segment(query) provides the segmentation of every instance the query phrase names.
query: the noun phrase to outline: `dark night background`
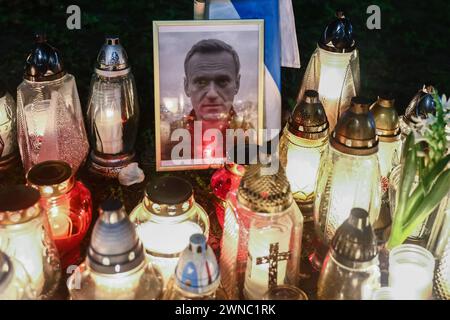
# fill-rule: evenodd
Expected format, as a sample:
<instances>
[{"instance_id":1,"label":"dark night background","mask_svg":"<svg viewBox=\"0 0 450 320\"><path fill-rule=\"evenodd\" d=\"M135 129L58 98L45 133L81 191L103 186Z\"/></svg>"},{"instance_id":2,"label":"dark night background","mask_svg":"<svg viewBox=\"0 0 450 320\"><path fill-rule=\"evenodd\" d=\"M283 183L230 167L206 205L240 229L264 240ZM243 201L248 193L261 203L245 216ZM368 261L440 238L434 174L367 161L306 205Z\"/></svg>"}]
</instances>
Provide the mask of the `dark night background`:
<instances>
[{"instance_id":1,"label":"dark night background","mask_svg":"<svg viewBox=\"0 0 450 320\"><path fill-rule=\"evenodd\" d=\"M91 177L84 168L78 175L93 192L94 210L101 201L110 196L117 196L123 200L128 212L141 200L146 182L161 173L155 173L154 140L153 55L152 20L191 20L193 15L193 0L160 1L142 0L125 1L121 0L102 1L96 0L71 1L39 0L0 0L0 76L7 85L8 91L15 96L16 88L21 82L25 59L33 43L33 35L36 30L44 30L47 34L48 42L61 51L67 71L76 77L81 104L85 110L92 71L98 52L103 43L105 34L117 34L128 54L137 85L141 114L139 135L136 147L140 163L146 174L146 180L142 183L127 187L120 186L117 181ZM360 53L362 94L375 100L378 93L388 90L395 94L397 110L402 114L410 99L425 82L430 82L442 93L450 94L450 2L437 0L415 1L362 0L346 1L292 0L295 14L302 69L282 69L282 89L283 107L286 112L292 109L308 61L324 28L333 19L336 8L342 8L352 23ZM211 191L208 184L213 170L180 172L176 174L186 177L194 185L197 200L211 213ZM66 25L66 7L71 4L78 4L82 10L81 30L67 30ZM367 7L373 3L381 7L381 30L370 30L366 28ZM24 183L24 176L21 167L0 179L0 189L14 183Z\"/></svg>"}]
</instances>

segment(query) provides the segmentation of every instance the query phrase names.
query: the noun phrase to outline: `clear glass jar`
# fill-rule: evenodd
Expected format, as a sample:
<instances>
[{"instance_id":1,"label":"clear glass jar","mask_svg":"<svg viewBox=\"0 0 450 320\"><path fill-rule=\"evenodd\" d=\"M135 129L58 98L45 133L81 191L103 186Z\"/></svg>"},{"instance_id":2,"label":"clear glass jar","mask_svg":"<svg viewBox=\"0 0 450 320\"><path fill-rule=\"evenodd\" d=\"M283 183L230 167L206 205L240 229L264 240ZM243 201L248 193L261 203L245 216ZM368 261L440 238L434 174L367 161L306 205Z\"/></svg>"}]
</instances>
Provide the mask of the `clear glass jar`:
<instances>
[{"instance_id":1,"label":"clear glass jar","mask_svg":"<svg viewBox=\"0 0 450 320\"><path fill-rule=\"evenodd\" d=\"M226 299L226 295L220 283L220 276L219 267L214 253L210 246L207 245L206 238L203 234L195 234L190 237L190 241L188 246L181 255L174 273L171 277L169 281L165 292L164 299L171 300L222 300Z\"/></svg>"},{"instance_id":2,"label":"clear glass jar","mask_svg":"<svg viewBox=\"0 0 450 320\"><path fill-rule=\"evenodd\" d=\"M4 253L0 251L0 300L31 300L36 298L36 293L31 284L31 281L27 272L20 262L15 259L8 256Z\"/></svg>"},{"instance_id":3,"label":"clear glass jar","mask_svg":"<svg viewBox=\"0 0 450 320\"><path fill-rule=\"evenodd\" d=\"M306 216L308 211L312 217L313 206L315 198L315 188L319 169L323 164L326 157L326 152L328 145L328 135L318 139L314 140L298 137L291 133L286 127L280 140L280 160L281 164L286 170L286 175L290 184L294 199L298 204L303 215Z\"/></svg>"},{"instance_id":4,"label":"clear glass jar","mask_svg":"<svg viewBox=\"0 0 450 320\"><path fill-rule=\"evenodd\" d=\"M39 190L41 197L41 205L47 214L52 234L52 237L60 254L62 266L64 270L70 265L78 264L80 259L80 245L88 230L92 219L92 204L91 193L82 182L76 181L71 168L68 164L62 161L46 161L33 166L27 174L27 180L29 185Z\"/></svg>"},{"instance_id":5,"label":"clear glass jar","mask_svg":"<svg viewBox=\"0 0 450 320\"><path fill-rule=\"evenodd\" d=\"M0 83L0 172L8 169L12 167L16 161L18 153L17 143L16 122L16 105L14 100L10 94L3 90L1 82Z\"/></svg>"},{"instance_id":6,"label":"clear glass jar","mask_svg":"<svg viewBox=\"0 0 450 320\"><path fill-rule=\"evenodd\" d=\"M263 174L261 170L268 169L258 165L253 165L248 167L237 193L229 193L226 207L224 231L221 246L220 266L222 274L222 280L227 296L231 299L243 298L248 299L261 299L267 290L274 286L284 284L297 285L299 280L300 255L303 226L303 217L297 205L293 200L287 179L282 168L271 174Z\"/></svg>"},{"instance_id":7,"label":"clear glass jar","mask_svg":"<svg viewBox=\"0 0 450 320\"><path fill-rule=\"evenodd\" d=\"M129 220L122 204L119 200L110 199L101 204L100 208L99 217L93 230L86 260L70 277L67 282L70 295L73 300L152 300L162 298L163 281L160 272L146 259L143 246L136 234L135 228Z\"/></svg>"},{"instance_id":8,"label":"clear glass jar","mask_svg":"<svg viewBox=\"0 0 450 320\"><path fill-rule=\"evenodd\" d=\"M325 244L329 244L336 230L348 217L352 208L360 208L368 210L371 224L375 222L378 217L381 202L380 174L377 154L362 156L351 155L341 152L330 146L330 150L325 165L320 168L319 178L317 188L317 196L314 211L315 211L316 231L321 241Z\"/></svg>"},{"instance_id":9,"label":"clear glass jar","mask_svg":"<svg viewBox=\"0 0 450 320\"><path fill-rule=\"evenodd\" d=\"M216 215L218 219L219 224L223 230L224 220L224 215L225 209L226 199L228 192L236 192L238 188L243 175L245 171L245 167L242 165L234 163L226 163L223 167L214 172L211 178L211 187L213 192L217 199L215 199L214 203Z\"/></svg>"},{"instance_id":10,"label":"clear glass jar","mask_svg":"<svg viewBox=\"0 0 450 320\"><path fill-rule=\"evenodd\" d=\"M389 284L397 298L407 300L425 300L432 298L433 277L435 266L435 260L432 254L427 250L417 245L409 244L402 244L391 250L389 256Z\"/></svg>"},{"instance_id":11,"label":"clear glass jar","mask_svg":"<svg viewBox=\"0 0 450 320\"><path fill-rule=\"evenodd\" d=\"M186 247L189 242L190 236L197 233L202 233L208 238L210 225L208 216L204 209L194 200L192 185L187 181L181 178L173 176L165 176L156 179L147 186L145 195L143 201L134 208L130 215L130 220L135 224L137 233L144 245L148 257L161 271L166 282L173 273L178 262L179 256Z\"/></svg>"},{"instance_id":12,"label":"clear glass jar","mask_svg":"<svg viewBox=\"0 0 450 320\"><path fill-rule=\"evenodd\" d=\"M35 164L48 160L62 160L70 164L75 173L87 157L89 147L84 126L83 117L74 76L66 74L60 78L50 81L35 82L24 79L17 89L18 127L18 141L24 167L26 172Z\"/></svg>"},{"instance_id":13,"label":"clear glass jar","mask_svg":"<svg viewBox=\"0 0 450 320\"><path fill-rule=\"evenodd\" d=\"M51 233L47 217L41 207L39 202L40 196L38 191L30 187L22 186L11 186L7 190L3 190L0 194L0 250L21 262L28 273L30 277L32 285L39 299L49 299L54 294L59 282L61 276L59 256L53 240L51 238Z\"/></svg>"},{"instance_id":14,"label":"clear glass jar","mask_svg":"<svg viewBox=\"0 0 450 320\"><path fill-rule=\"evenodd\" d=\"M129 66L126 53L119 41L119 37L107 37L98 57L95 72L92 77L87 110L89 135L92 148L91 158L93 169L107 176L116 177L119 171L133 160L135 154L134 148L139 122L139 107L134 77Z\"/></svg>"}]
</instances>

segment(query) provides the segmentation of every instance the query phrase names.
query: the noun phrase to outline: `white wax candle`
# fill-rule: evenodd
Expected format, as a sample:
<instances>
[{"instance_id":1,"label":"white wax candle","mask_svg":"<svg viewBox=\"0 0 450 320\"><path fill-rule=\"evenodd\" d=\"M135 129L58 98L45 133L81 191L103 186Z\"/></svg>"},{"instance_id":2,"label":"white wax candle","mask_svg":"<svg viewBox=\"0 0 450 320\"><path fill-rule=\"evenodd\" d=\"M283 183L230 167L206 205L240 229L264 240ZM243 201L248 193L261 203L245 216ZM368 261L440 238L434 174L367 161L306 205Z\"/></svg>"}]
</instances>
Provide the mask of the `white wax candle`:
<instances>
[{"instance_id":1,"label":"white wax candle","mask_svg":"<svg viewBox=\"0 0 450 320\"><path fill-rule=\"evenodd\" d=\"M275 257L269 261L270 250L271 246L278 243L278 254L281 255L289 252L289 243L291 234L289 230L285 230L271 227L273 228L257 229L251 228L249 232L249 237L248 246L249 254L245 276L244 291L247 299L262 299L263 295L269 288L269 268L273 260L278 260L277 265L277 275L276 280L277 284L283 284L286 276L287 265L288 261L285 257ZM258 257L266 260L259 264L257 262Z\"/></svg>"},{"instance_id":2,"label":"white wax candle","mask_svg":"<svg viewBox=\"0 0 450 320\"><path fill-rule=\"evenodd\" d=\"M353 53L334 53L328 52L322 49L319 49L320 69L320 78L318 88L318 92L324 106L330 126L330 130L334 129L335 126L340 115L338 114L339 110L339 100L342 94L348 89L344 88L344 82L350 59ZM344 110L340 110L341 113Z\"/></svg>"},{"instance_id":3,"label":"white wax candle","mask_svg":"<svg viewBox=\"0 0 450 320\"><path fill-rule=\"evenodd\" d=\"M54 207L49 210L49 221L52 233L53 238L65 238L71 235L72 228L72 222L69 215L69 209L65 207Z\"/></svg>"},{"instance_id":4,"label":"white wax candle","mask_svg":"<svg viewBox=\"0 0 450 320\"><path fill-rule=\"evenodd\" d=\"M292 193L294 194L300 193L304 196L301 198L305 198L309 195L314 192L316 178L319 167L321 154L319 148L305 148L289 144L287 154L287 161L286 174L290 184Z\"/></svg>"},{"instance_id":5,"label":"white wax candle","mask_svg":"<svg viewBox=\"0 0 450 320\"><path fill-rule=\"evenodd\" d=\"M397 298L402 299L419 300L430 299L432 294L432 286L433 270L430 270L419 264L407 261L403 263L402 262L391 265L389 269L389 284Z\"/></svg>"},{"instance_id":6,"label":"white wax candle","mask_svg":"<svg viewBox=\"0 0 450 320\"><path fill-rule=\"evenodd\" d=\"M100 110L96 117L95 121L98 135L97 140L97 149L101 151L106 154L116 154L121 152L123 148L123 142L122 121L121 114L119 109L115 107L115 102L113 102L111 106L104 109Z\"/></svg>"}]
</instances>

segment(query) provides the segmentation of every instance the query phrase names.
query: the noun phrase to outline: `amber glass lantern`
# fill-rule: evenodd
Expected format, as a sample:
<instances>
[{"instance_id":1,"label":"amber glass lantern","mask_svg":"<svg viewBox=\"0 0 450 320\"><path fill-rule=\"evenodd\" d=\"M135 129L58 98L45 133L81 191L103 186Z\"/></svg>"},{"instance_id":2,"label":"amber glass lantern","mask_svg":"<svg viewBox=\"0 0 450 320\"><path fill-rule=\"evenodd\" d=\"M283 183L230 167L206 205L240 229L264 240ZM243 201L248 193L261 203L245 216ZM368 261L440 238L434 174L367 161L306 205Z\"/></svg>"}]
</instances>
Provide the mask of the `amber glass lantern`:
<instances>
[{"instance_id":1,"label":"amber glass lantern","mask_svg":"<svg viewBox=\"0 0 450 320\"><path fill-rule=\"evenodd\" d=\"M108 36L98 55L95 72L92 78L87 112L89 133L92 150L90 157L91 168L96 172L109 177L116 177L121 169L132 162L135 154L134 149L139 120L139 107L136 86L126 52L120 43L119 37Z\"/></svg>"},{"instance_id":2,"label":"amber glass lantern","mask_svg":"<svg viewBox=\"0 0 450 320\"><path fill-rule=\"evenodd\" d=\"M313 259L313 265L319 270L330 243L337 229L349 216L352 208L360 208L368 211L371 225L378 219L381 203L381 193L380 172L377 152L378 146L375 123L373 116L369 111L370 102L366 99L359 97L353 97L349 110L343 114L330 138L330 149L324 166L320 169L316 192L316 200L314 208L314 217L318 244Z\"/></svg>"},{"instance_id":3,"label":"amber glass lantern","mask_svg":"<svg viewBox=\"0 0 450 320\"><path fill-rule=\"evenodd\" d=\"M92 201L90 192L81 181L76 181L71 168L68 164L62 161L46 161L33 166L27 174L27 180L29 185L39 190L41 197L41 204L47 214L53 238L60 255L63 269L70 265L79 263L80 257L80 244L88 231L92 218Z\"/></svg>"},{"instance_id":4,"label":"amber glass lantern","mask_svg":"<svg viewBox=\"0 0 450 320\"><path fill-rule=\"evenodd\" d=\"M0 173L9 169L17 164L18 154L17 142L16 125L16 105L14 100L11 95L7 92L4 84L0 80Z\"/></svg>"},{"instance_id":5,"label":"amber glass lantern","mask_svg":"<svg viewBox=\"0 0 450 320\"><path fill-rule=\"evenodd\" d=\"M40 195L38 191L31 187L23 186L11 186L0 192L0 250L20 262L29 275L33 289L36 291L37 298L42 299L48 299L52 297L58 285L61 274L59 258L57 250L51 237L47 217L42 209L39 201Z\"/></svg>"},{"instance_id":6,"label":"amber glass lantern","mask_svg":"<svg viewBox=\"0 0 450 320\"><path fill-rule=\"evenodd\" d=\"M129 220L121 202L117 200L110 199L101 204L99 217L93 230L86 260L70 277L67 283L71 298L75 300L153 300L161 298L163 286L162 276L158 270L150 263L146 259L143 246L136 233L134 226Z\"/></svg>"},{"instance_id":7,"label":"amber glass lantern","mask_svg":"<svg viewBox=\"0 0 450 320\"><path fill-rule=\"evenodd\" d=\"M190 238L188 247L183 251L181 255L174 273L168 283L164 298L168 300L223 300L227 298L220 284L220 272L216 257L210 246L208 246L206 238L203 234L193 234Z\"/></svg>"},{"instance_id":8,"label":"amber glass lantern","mask_svg":"<svg viewBox=\"0 0 450 320\"><path fill-rule=\"evenodd\" d=\"M342 11L338 11L335 19L326 27L317 44L317 48L312 55L305 72L298 99L300 102L306 90L314 90L318 91L321 101L325 109L330 126L330 130L333 130L340 116L345 112L349 105L351 98L359 93L360 85L360 76L359 55L354 38L352 25L349 20Z\"/></svg>"},{"instance_id":9,"label":"amber glass lantern","mask_svg":"<svg viewBox=\"0 0 450 320\"><path fill-rule=\"evenodd\" d=\"M251 165L247 168L237 193L229 193L226 207L224 231L221 246L220 264L222 275L222 280L227 296L231 299L243 298L248 299L262 299L265 293L272 287L285 284L298 286L299 276L300 256L303 225L303 217L293 198L283 167L277 165L279 159L275 159L269 165L257 164Z\"/></svg>"},{"instance_id":10,"label":"amber glass lantern","mask_svg":"<svg viewBox=\"0 0 450 320\"><path fill-rule=\"evenodd\" d=\"M138 236L142 240L148 257L161 271L166 282L173 273L177 264L180 255L189 243L190 237L194 234L200 233L205 235L208 239L209 231L209 217L203 208L194 200L193 189L191 184L184 179L174 176L164 176L151 181L146 188L144 200L130 213L130 220L135 224Z\"/></svg>"},{"instance_id":11,"label":"amber glass lantern","mask_svg":"<svg viewBox=\"0 0 450 320\"><path fill-rule=\"evenodd\" d=\"M394 105L395 100L389 95L381 95L378 99L371 107L371 111L374 117L376 128L376 132L379 139L378 154L381 177L382 200L379 218L373 227L381 242L387 241L386 229L390 226L391 222L390 214L389 191L389 179L392 169L400 163L401 149L402 144L401 137L401 131L399 121L399 117Z\"/></svg>"},{"instance_id":12,"label":"amber glass lantern","mask_svg":"<svg viewBox=\"0 0 450 320\"><path fill-rule=\"evenodd\" d=\"M70 164L73 170L77 171L86 158L89 148L89 144L86 135L78 93L74 76L65 71L59 51L47 43L45 35L37 34L35 45L27 57L23 82L17 87L17 113L18 141L23 164L26 172L35 164L48 160L62 160Z\"/></svg>"},{"instance_id":13,"label":"amber glass lantern","mask_svg":"<svg viewBox=\"0 0 450 320\"><path fill-rule=\"evenodd\" d=\"M348 219L338 228L332 240L330 249L324 261L318 283L318 298L322 300L371 300L375 291L380 288L380 276L377 241L375 234L370 224L368 212L359 208L353 208Z\"/></svg>"},{"instance_id":14,"label":"amber glass lantern","mask_svg":"<svg viewBox=\"0 0 450 320\"><path fill-rule=\"evenodd\" d=\"M324 156L328 143L328 123L324 109L319 100L318 92L311 90L306 91L302 102L298 103L283 132L280 142L280 160L281 164L285 169L294 199L297 203L306 221L313 221L313 205L315 197L315 188L318 172L324 160Z\"/></svg>"}]
</instances>

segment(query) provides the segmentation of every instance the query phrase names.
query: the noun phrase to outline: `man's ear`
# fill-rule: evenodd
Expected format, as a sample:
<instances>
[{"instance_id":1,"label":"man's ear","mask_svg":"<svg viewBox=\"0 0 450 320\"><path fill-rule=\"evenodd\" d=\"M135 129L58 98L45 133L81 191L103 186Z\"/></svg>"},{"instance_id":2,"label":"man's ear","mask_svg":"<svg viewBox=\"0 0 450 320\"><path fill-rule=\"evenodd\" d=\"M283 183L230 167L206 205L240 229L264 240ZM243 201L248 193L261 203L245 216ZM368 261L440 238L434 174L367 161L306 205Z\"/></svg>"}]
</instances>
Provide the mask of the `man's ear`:
<instances>
[{"instance_id":1,"label":"man's ear","mask_svg":"<svg viewBox=\"0 0 450 320\"><path fill-rule=\"evenodd\" d=\"M235 94L237 94L240 88L240 80L241 76L239 73L236 78L236 90Z\"/></svg>"},{"instance_id":2,"label":"man's ear","mask_svg":"<svg viewBox=\"0 0 450 320\"><path fill-rule=\"evenodd\" d=\"M190 97L189 87L188 85L188 81L186 77L184 77L184 87L185 93L187 97Z\"/></svg>"}]
</instances>

